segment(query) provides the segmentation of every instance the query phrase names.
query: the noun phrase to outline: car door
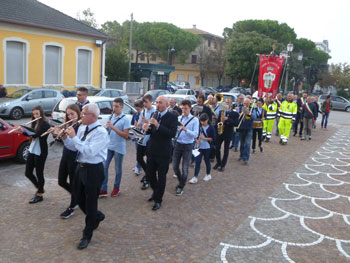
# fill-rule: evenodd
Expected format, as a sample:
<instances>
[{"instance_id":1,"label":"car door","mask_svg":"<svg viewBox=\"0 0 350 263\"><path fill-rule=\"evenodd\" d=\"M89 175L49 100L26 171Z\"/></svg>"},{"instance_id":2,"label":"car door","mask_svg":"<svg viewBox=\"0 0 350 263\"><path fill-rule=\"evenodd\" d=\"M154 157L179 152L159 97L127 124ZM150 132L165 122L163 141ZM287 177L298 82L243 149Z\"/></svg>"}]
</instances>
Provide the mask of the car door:
<instances>
[{"instance_id":1,"label":"car door","mask_svg":"<svg viewBox=\"0 0 350 263\"><path fill-rule=\"evenodd\" d=\"M43 98L43 92L40 90L30 92L27 96L26 95L22 101L22 106L25 114L30 114L32 111L33 107L40 105L42 106Z\"/></svg>"},{"instance_id":2,"label":"car door","mask_svg":"<svg viewBox=\"0 0 350 263\"><path fill-rule=\"evenodd\" d=\"M336 97L336 98L338 105L338 109L341 110L345 110L345 106L346 108L347 103L344 99L340 97Z\"/></svg>"},{"instance_id":3,"label":"car door","mask_svg":"<svg viewBox=\"0 0 350 263\"><path fill-rule=\"evenodd\" d=\"M337 96L331 96L331 100L333 108L334 109L339 109L340 105L338 104L340 104L338 100L337 101Z\"/></svg>"},{"instance_id":4,"label":"car door","mask_svg":"<svg viewBox=\"0 0 350 263\"><path fill-rule=\"evenodd\" d=\"M57 91L53 90L44 90L43 92L44 97L42 101L42 105L45 112L47 113L47 112L51 113L54 107L58 101L59 100L57 95Z\"/></svg>"},{"instance_id":5,"label":"car door","mask_svg":"<svg viewBox=\"0 0 350 263\"><path fill-rule=\"evenodd\" d=\"M0 121L0 158L2 158L9 157L13 155L14 140L14 136L18 134L14 133L8 134L8 132L12 128L1 121Z\"/></svg>"}]
</instances>

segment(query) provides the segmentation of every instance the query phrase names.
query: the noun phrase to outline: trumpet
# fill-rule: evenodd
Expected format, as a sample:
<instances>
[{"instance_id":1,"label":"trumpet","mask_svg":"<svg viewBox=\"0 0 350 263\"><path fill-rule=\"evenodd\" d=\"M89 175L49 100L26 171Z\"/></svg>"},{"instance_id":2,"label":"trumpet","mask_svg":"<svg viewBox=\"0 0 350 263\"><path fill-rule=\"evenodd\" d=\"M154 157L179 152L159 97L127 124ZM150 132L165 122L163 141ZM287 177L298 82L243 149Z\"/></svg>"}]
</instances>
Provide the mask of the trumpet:
<instances>
[{"instance_id":1,"label":"trumpet","mask_svg":"<svg viewBox=\"0 0 350 263\"><path fill-rule=\"evenodd\" d=\"M77 118L73 118L75 119L72 119L64 123L59 125L58 127L61 128L70 123L77 120ZM42 137L50 133L54 132L54 128L49 128L46 132L41 135L41 137Z\"/></svg>"},{"instance_id":2,"label":"trumpet","mask_svg":"<svg viewBox=\"0 0 350 263\"><path fill-rule=\"evenodd\" d=\"M33 120L23 124L19 126L16 128L11 129L8 133L9 134L14 132L20 129L21 128L20 126L25 126L30 124L42 118L43 117L39 117Z\"/></svg>"}]
</instances>

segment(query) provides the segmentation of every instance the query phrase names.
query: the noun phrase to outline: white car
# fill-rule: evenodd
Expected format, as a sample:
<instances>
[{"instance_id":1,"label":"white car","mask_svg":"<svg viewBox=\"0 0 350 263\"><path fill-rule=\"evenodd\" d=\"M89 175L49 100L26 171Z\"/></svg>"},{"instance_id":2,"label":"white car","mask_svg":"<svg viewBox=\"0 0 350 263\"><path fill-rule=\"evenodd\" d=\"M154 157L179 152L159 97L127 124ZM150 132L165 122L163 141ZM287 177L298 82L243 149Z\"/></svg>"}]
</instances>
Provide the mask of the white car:
<instances>
[{"instance_id":1,"label":"white car","mask_svg":"<svg viewBox=\"0 0 350 263\"><path fill-rule=\"evenodd\" d=\"M174 98L176 102L179 105L180 104L182 100L187 99L185 100L190 100L192 105L196 103L197 103L196 97L193 95L188 95L172 94L167 94L163 96L167 97L168 99L173 98Z\"/></svg>"},{"instance_id":2,"label":"white car","mask_svg":"<svg viewBox=\"0 0 350 263\"><path fill-rule=\"evenodd\" d=\"M179 89L173 94L180 95L195 95L195 94L194 90L190 89Z\"/></svg>"},{"instance_id":3,"label":"white car","mask_svg":"<svg viewBox=\"0 0 350 263\"><path fill-rule=\"evenodd\" d=\"M109 119L113 111L113 104L114 98L105 97L97 96L88 96L87 98L90 103L96 103L100 109L100 113L99 120L102 125L105 125ZM56 120L63 123L64 122L64 118L66 111L67 106L71 104L75 104L78 98L75 97L71 97L69 98L65 98L56 104L52 113L51 118L52 120ZM126 114L127 118L131 121L133 115L136 111L130 104L124 101L123 113Z\"/></svg>"},{"instance_id":4,"label":"white car","mask_svg":"<svg viewBox=\"0 0 350 263\"><path fill-rule=\"evenodd\" d=\"M128 102L128 95L123 92L122 90L112 89L102 89L102 90L95 94L94 96L108 97L113 98L118 98L118 97L123 99L124 101Z\"/></svg>"},{"instance_id":5,"label":"white car","mask_svg":"<svg viewBox=\"0 0 350 263\"><path fill-rule=\"evenodd\" d=\"M220 92L219 94L223 95L224 96L224 100L227 100L225 99L230 98L234 104L237 100L238 95L230 92Z\"/></svg>"}]
</instances>

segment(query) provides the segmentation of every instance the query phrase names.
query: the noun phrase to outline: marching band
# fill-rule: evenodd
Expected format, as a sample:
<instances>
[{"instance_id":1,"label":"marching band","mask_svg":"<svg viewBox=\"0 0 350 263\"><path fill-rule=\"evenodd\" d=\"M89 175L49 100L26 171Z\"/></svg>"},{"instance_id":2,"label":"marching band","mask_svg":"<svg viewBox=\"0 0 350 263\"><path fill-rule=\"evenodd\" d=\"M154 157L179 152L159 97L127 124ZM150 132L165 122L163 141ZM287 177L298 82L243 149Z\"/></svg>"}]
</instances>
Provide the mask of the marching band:
<instances>
[{"instance_id":1,"label":"marching band","mask_svg":"<svg viewBox=\"0 0 350 263\"><path fill-rule=\"evenodd\" d=\"M305 133L302 139L311 139L311 132L319 108L311 97L303 96L298 104L294 103L292 94L288 94L284 102L280 94L274 99L270 96L258 99L240 95L236 103L222 95L208 96L208 100L204 102L204 96L199 93L196 106L188 100L184 100L177 106L175 100L169 101L164 95L156 98L156 106L152 106L152 96L146 95L140 100L135 100L136 112L131 122L123 112L124 101L117 97L113 102L113 111L106 125L102 126L98 120L100 111L97 105L86 100L86 90L79 89L78 102L67 107L64 123L51 128L46 120L41 106L34 107L32 111L32 120L21 126L14 126L13 130L20 130L31 138L25 176L33 183L37 190L34 197L28 202L32 204L43 201L44 185L44 168L48 150L47 139L51 133L55 141L62 139L64 146L58 172L58 184L70 194L71 198L70 204L60 217L66 219L74 215L74 209L78 205L86 216L82 239L78 245L79 250L86 248L91 240L93 232L105 218L104 214L98 210L98 198L108 196L109 165L113 158L115 163L115 177L111 197L119 195L122 176L123 159L126 154L127 139L132 138L136 146L136 160L135 174L140 176L142 168L144 174L141 189L145 190L151 185L152 194L147 201L153 202L152 210L161 209L170 162L176 175L178 182L175 193L178 196L182 195L188 178L190 162L195 162L194 176L188 181L192 184L197 184L202 160L204 159L206 170L203 180L207 182L211 180L211 156L215 155L216 163L212 169L223 172L228 161L230 144L238 151L238 144L240 144L239 160L248 166L251 152L256 153L256 137L258 137L258 148L263 152L262 141L268 142L272 140L272 132L275 121L280 135L280 144L284 145L288 143L289 134L297 114L305 128ZM222 157L221 153L222 143L224 144ZM35 167L37 176L32 173ZM30 124L31 128L24 127ZM182 160L182 169L179 168Z\"/></svg>"}]
</instances>

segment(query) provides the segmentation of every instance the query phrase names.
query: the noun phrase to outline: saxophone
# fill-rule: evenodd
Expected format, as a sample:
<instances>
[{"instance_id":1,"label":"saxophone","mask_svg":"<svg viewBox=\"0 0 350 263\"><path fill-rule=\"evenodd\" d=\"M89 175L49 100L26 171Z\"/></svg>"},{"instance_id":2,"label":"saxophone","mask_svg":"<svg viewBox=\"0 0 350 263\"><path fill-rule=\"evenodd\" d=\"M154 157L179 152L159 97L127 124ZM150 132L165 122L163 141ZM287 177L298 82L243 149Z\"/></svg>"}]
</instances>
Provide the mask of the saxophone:
<instances>
[{"instance_id":1,"label":"saxophone","mask_svg":"<svg viewBox=\"0 0 350 263\"><path fill-rule=\"evenodd\" d=\"M220 117L220 121L217 125L217 127L218 135L222 135L224 131L224 125L223 121L222 121L225 114L225 110L224 112L222 109Z\"/></svg>"}]
</instances>

